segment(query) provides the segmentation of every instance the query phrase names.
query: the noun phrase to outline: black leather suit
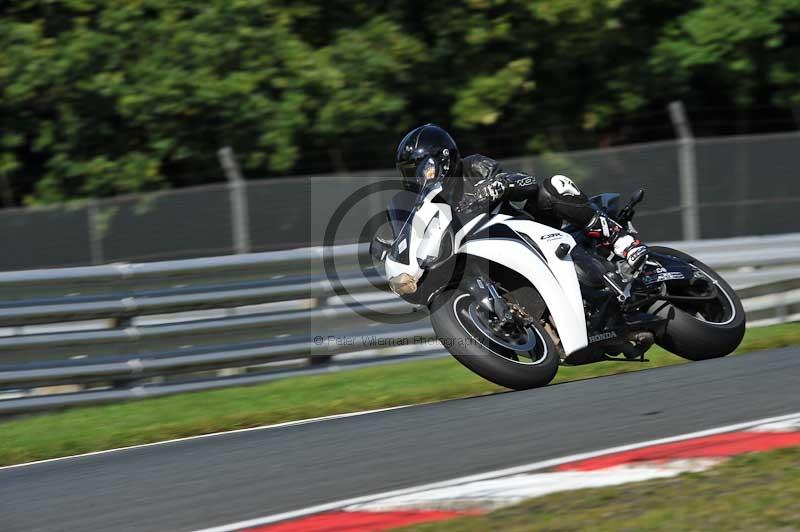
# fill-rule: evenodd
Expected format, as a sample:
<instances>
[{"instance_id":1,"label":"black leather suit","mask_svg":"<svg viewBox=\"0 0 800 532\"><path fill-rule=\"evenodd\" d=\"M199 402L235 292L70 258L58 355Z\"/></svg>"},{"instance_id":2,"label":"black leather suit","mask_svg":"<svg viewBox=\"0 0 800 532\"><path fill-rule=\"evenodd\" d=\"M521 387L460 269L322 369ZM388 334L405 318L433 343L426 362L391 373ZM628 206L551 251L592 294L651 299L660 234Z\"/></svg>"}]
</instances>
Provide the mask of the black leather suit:
<instances>
[{"instance_id":1,"label":"black leather suit","mask_svg":"<svg viewBox=\"0 0 800 532\"><path fill-rule=\"evenodd\" d=\"M480 155L472 155L461 159L461 173L463 179L453 178L452 200L455 206L462 199L472 194L478 184L492 179L502 179L507 187L501 198L489 205L479 206L479 212L485 212L501 201L517 201L528 200L524 209L542 223L560 229L563 220L579 228L587 227L598 213L590 204L586 195L578 189L572 181L563 176L554 176L550 178L540 179L523 173L505 172L496 160Z\"/></svg>"}]
</instances>

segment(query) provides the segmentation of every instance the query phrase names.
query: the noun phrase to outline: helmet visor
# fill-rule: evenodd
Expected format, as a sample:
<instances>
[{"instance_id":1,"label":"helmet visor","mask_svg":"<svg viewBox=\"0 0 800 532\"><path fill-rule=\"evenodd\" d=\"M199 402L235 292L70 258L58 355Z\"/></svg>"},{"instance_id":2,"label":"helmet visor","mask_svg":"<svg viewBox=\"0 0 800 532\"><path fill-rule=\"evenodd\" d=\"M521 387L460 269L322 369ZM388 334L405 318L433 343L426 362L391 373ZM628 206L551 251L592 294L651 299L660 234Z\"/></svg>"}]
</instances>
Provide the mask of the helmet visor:
<instances>
[{"instance_id":1,"label":"helmet visor","mask_svg":"<svg viewBox=\"0 0 800 532\"><path fill-rule=\"evenodd\" d=\"M417 161L411 161L405 164L398 165L398 169L405 180L409 181L413 181L420 186L424 186L436 181L439 177L444 177L444 174L439 167L439 165L433 157L427 157Z\"/></svg>"}]
</instances>

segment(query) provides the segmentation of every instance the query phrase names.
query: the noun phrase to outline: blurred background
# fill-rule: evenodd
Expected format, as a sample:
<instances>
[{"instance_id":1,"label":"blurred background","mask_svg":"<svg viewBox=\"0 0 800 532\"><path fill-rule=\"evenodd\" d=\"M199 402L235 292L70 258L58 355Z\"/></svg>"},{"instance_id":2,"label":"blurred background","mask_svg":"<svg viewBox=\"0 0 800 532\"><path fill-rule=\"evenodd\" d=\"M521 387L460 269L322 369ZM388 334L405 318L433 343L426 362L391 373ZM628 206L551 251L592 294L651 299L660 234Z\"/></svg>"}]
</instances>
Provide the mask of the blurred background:
<instances>
[{"instance_id":1,"label":"blurred background","mask_svg":"<svg viewBox=\"0 0 800 532\"><path fill-rule=\"evenodd\" d=\"M645 242L684 240L677 246L722 271L744 299L749 321L768 325L800 318L800 178L800 2L793 0L454 0L449 2L260 0L18 0L0 3L0 353L0 413L23 412L256 382L299 368L306 373L349 362L356 351L363 361L410 354L444 356L422 311L400 324L393 316L410 312L409 306L391 294L363 252L389 191L363 191L362 186L391 183L396 144L409 129L431 121L451 130L464 155L478 152L501 160L507 168L544 176L564 172L589 193L648 191L635 219ZM384 339L388 344L339 345L327 335ZM333 242L340 287L317 246ZM359 190L358 201L344 201Z\"/></svg>"},{"instance_id":2,"label":"blurred background","mask_svg":"<svg viewBox=\"0 0 800 532\"><path fill-rule=\"evenodd\" d=\"M346 497L361 497L511 466L513 477L487 476L480 495L493 498L498 485L521 486L521 464L587 452L798 411L800 341L800 0L0 0L0 493L0 530L234 530L224 523L299 510ZM736 353L760 352L606 379L597 377L686 362L656 346L642 364L619 361L560 368L556 386L514 394L466 370L441 347L426 311L394 296L366 249L396 180L395 148L406 131L432 121L451 132L464 155L480 153L535 176L570 175L586 193L647 191L634 220L645 244L665 243L696 257L726 278L742 300L749 329ZM486 521L497 530L527 527L624 528L799 530L800 454L777 459L746 458L746 476L698 475L667 480L667 490L631 486L594 495L560 496L557 504L507 512L522 525ZM731 425L753 433L721 434L716 449L749 449L746 442L798 441L782 423ZM221 436L11 469L4 466L216 432ZM387 408L390 412L263 431L235 430ZM595 485L576 471L546 472L553 485ZM691 442L674 456L689 464L717 463ZM613 478L646 478L625 466L614 469ZM660 469L658 475L678 473L658 450ZM469 508L468 498L447 501L446 510ZM691 522L682 513L688 508L702 517Z\"/></svg>"},{"instance_id":3,"label":"blurred background","mask_svg":"<svg viewBox=\"0 0 800 532\"><path fill-rule=\"evenodd\" d=\"M464 154L480 152L534 174L567 173L590 192L617 191L627 194L642 185L649 193L639 221L649 240L779 233L798 229L794 212L800 203L795 154L800 143L800 3L781 0L659 0L640 2L617 0L460 0L444 3L413 1L230 1L140 0L134 1L24 0L0 3L0 222L1 270L177 258L293 248L319 244L331 213L347 194L380 176L391 176L395 144L407 129L433 121L451 130ZM668 104L680 100L694 140L684 154ZM219 150L228 147L245 180L223 170ZM351 223L337 234L337 242L358 241L361 227ZM681 171L694 173L694 198L680 187ZM682 215L699 217L688 235Z\"/></svg>"}]
</instances>

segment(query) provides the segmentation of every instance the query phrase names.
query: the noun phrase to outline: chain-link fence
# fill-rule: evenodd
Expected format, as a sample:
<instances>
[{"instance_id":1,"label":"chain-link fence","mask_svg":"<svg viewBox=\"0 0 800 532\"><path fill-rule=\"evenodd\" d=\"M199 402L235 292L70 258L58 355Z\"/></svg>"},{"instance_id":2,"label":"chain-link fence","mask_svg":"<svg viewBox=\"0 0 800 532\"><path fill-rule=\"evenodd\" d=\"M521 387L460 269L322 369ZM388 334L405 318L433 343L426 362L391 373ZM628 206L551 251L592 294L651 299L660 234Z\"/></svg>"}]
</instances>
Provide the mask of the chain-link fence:
<instances>
[{"instance_id":1,"label":"chain-link fence","mask_svg":"<svg viewBox=\"0 0 800 532\"><path fill-rule=\"evenodd\" d=\"M245 188L247 216L234 216L232 188L225 184L50 207L0 211L0 243L4 251L0 265L3 270L193 257L302 247L322 244L326 231L332 232L336 243L363 241L369 221L381 212L397 178L389 169L346 176L297 177L248 181ZM505 167L543 177L557 173L571 175L588 194L617 190L627 196L640 186L647 190L645 203L638 209L637 224L644 240L677 240L685 237L687 217L695 213L700 238L713 238L800 231L800 179L798 168L800 133L669 141L612 148L540 155L504 161ZM250 249L235 249L234 220L245 220ZM686 194L686 160L692 164L694 196ZM356 190L380 182L385 190L364 190L355 197ZM349 197L352 205L340 208ZM334 233L330 222L335 219L337 228Z\"/></svg>"}]
</instances>

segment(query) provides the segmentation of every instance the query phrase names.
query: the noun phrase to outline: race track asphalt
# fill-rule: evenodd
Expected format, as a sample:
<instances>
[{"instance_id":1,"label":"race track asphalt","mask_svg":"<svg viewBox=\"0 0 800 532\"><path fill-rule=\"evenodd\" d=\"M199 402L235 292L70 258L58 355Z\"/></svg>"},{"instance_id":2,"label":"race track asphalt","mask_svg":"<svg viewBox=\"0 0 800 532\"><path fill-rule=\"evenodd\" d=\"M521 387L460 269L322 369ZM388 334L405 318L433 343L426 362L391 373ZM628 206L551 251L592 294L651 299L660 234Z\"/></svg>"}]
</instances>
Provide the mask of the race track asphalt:
<instances>
[{"instance_id":1,"label":"race track asphalt","mask_svg":"<svg viewBox=\"0 0 800 532\"><path fill-rule=\"evenodd\" d=\"M800 348L783 349L551 386L541 389L456 400L315 423L230 434L0 470L0 531L188 531L354 497L583 452L800 411Z\"/></svg>"}]
</instances>

